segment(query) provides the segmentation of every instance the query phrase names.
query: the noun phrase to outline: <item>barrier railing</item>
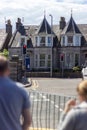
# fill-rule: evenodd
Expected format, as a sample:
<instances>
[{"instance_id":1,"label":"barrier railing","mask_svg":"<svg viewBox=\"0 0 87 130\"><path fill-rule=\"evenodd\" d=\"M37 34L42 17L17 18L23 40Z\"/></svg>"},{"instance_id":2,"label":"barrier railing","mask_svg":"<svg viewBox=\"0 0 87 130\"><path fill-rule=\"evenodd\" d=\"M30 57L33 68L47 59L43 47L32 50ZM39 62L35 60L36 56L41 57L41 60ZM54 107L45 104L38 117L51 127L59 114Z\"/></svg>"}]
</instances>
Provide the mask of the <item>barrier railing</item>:
<instances>
[{"instance_id":1,"label":"barrier railing","mask_svg":"<svg viewBox=\"0 0 87 130\"><path fill-rule=\"evenodd\" d=\"M32 124L31 126L33 130L35 130L36 128L36 130L45 128L46 129L55 129L57 128L61 113L63 110L65 106L65 104L69 99L74 98L76 97L73 97L67 96L52 94L45 93L41 93L34 91L35 92L31 91L29 93L31 101L31 106L32 120Z\"/></svg>"}]
</instances>

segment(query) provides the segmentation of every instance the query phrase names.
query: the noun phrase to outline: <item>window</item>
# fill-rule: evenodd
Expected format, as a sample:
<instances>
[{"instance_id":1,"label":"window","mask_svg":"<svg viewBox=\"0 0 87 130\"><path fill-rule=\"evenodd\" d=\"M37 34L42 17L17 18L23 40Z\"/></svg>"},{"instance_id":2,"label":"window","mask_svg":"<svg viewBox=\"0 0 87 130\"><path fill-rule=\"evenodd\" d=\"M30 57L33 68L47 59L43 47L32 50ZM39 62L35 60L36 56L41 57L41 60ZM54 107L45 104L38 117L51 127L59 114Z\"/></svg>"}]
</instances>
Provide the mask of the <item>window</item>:
<instances>
[{"instance_id":1,"label":"window","mask_svg":"<svg viewBox=\"0 0 87 130\"><path fill-rule=\"evenodd\" d=\"M67 53L66 56L66 66L69 68L73 67L73 61L74 57L73 59L73 53Z\"/></svg>"},{"instance_id":2,"label":"window","mask_svg":"<svg viewBox=\"0 0 87 130\"><path fill-rule=\"evenodd\" d=\"M38 55L36 55L36 61L38 59Z\"/></svg>"},{"instance_id":3,"label":"window","mask_svg":"<svg viewBox=\"0 0 87 130\"><path fill-rule=\"evenodd\" d=\"M48 37L48 46L51 46L51 37Z\"/></svg>"},{"instance_id":4,"label":"window","mask_svg":"<svg viewBox=\"0 0 87 130\"><path fill-rule=\"evenodd\" d=\"M38 67L38 55L35 55L35 67Z\"/></svg>"},{"instance_id":5,"label":"window","mask_svg":"<svg viewBox=\"0 0 87 130\"><path fill-rule=\"evenodd\" d=\"M45 54L40 54L40 67L45 67Z\"/></svg>"},{"instance_id":6,"label":"window","mask_svg":"<svg viewBox=\"0 0 87 130\"><path fill-rule=\"evenodd\" d=\"M48 55L48 60L52 59L51 58L51 55Z\"/></svg>"},{"instance_id":7,"label":"window","mask_svg":"<svg viewBox=\"0 0 87 130\"><path fill-rule=\"evenodd\" d=\"M51 61L48 60L47 66L49 69L51 65Z\"/></svg>"},{"instance_id":8,"label":"window","mask_svg":"<svg viewBox=\"0 0 87 130\"><path fill-rule=\"evenodd\" d=\"M22 47L25 43L25 38L21 38L21 45Z\"/></svg>"},{"instance_id":9,"label":"window","mask_svg":"<svg viewBox=\"0 0 87 130\"><path fill-rule=\"evenodd\" d=\"M38 37L35 37L35 42L38 43Z\"/></svg>"},{"instance_id":10,"label":"window","mask_svg":"<svg viewBox=\"0 0 87 130\"><path fill-rule=\"evenodd\" d=\"M62 37L63 45L65 44L65 37L64 36Z\"/></svg>"},{"instance_id":11,"label":"window","mask_svg":"<svg viewBox=\"0 0 87 130\"><path fill-rule=\"evenodd\" d=\"M47 67L50 68L51 64L51 55L48 55Z\"/></svg>"},{"instance_id":12,"label":"window","mask_svg":"<svg viewBox=\"0 0 87 130\"><path fill-rule=\"evenodd\" d=\"M38 61L35 62L36 66L37 68L38 66Z\"/></svg>"},{"instance_id":13,"label":"window","mask_svg":"<svg viewBox=\"0 0 87 130\"><path fill-rule=\"evenodd\" d=\"M40 54L40 60L44 60L45 58L45 54Z\"/></svg>"},{"instance_id":14,"label":"window","mask_svg":"<svg viewBox=\"0 0 87 130\"><path fill-rule=\"evenodd\" d=\"M45 46L46 41L45 37L40 37L40 46Z\"/></svg>"},{"instance_id":15,"label":"window","mask_svg":"<svg viewBox=\"0 0 87 130\"><path fill-rule=\"evenodd\" d=\"M68 43L73 43L73 36L68 36Z\"/></svg>"},{"instance_id":16,"label":"window","mask_svg":"<svg viewBox=\"0 0 87 130\"><path fill-rule=\"evenodd\" d=\"M78 66L79 64L79 54L75 54L75 66Z\"/></svg>"},{"instance_id":17,"label":"window","mask_svg":"<svg viewBox=\"0 0 87 130\"><path fill-rule=\"evenodd\" d=\"M79 46L79 36L76 36L76 41L75 39L76 44L75 42L76 46Z\"/></svg>"}]
</instances>

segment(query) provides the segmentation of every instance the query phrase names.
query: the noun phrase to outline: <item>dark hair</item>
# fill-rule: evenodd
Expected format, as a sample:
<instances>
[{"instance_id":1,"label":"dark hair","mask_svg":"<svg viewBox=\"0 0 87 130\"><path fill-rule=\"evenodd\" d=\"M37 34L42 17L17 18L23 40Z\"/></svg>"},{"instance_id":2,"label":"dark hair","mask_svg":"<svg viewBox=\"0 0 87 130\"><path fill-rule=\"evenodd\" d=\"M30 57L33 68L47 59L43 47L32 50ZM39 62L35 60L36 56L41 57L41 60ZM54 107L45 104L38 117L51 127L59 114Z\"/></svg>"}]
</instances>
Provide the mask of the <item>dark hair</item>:
<instances>
[{"instance_id":1,"label":"dark hair","mask_svg":"<svg viewBox=\"0 0 87 130\"><path fill-rule=\"evenodd\" d=\"M1 56L0 57L0 73L4 73L8 68L9 65L7 64L9 64L7 59L5 58L7 57Z\"/></svg>"}]
</instances>

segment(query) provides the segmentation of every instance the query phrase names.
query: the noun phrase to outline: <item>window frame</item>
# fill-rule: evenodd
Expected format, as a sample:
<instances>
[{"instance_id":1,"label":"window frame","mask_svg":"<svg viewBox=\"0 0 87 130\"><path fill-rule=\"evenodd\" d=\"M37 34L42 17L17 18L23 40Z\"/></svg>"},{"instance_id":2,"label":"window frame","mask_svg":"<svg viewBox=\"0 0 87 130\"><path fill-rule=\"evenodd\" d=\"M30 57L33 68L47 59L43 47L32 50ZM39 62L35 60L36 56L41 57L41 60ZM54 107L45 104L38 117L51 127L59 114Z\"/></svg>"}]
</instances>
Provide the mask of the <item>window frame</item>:
<instances>
[{"instance_id":1,"label":"window frame","mask_svg":"<svg viewBox=\"0 0 87 130\"><path fill-rule=\"evenodd\" d=\"M46 37L44 36L40 36L39 39L40 46L45 46L46 44ZM44 42L40 42L42 41L41 38L44 38Z\"/></svg>"},{"instance_id":2,"label":"window frame","mask_svg":"<svg viewBox=\"0 0 87 130\"><path fill-rule=\"evenodd\" d=\"M45 62L46 58L46 55L44 54L40 54L39 57L39 64L40 68L45 68L46 60ZM41 65L41 62L45 63L43 64L45 65ZM43 55L42 57L41 59L41 55ZM44 55L44 59L43 57Z\"/></svg>"},{"instance_id":3,"label":"window frame","mask_svg":"<svg viewBox=\"0 0 87 130\"><path fill-rule=\"evenodd\" d=\"M79 62L80 54L79 53L75 53L75 66L79 66ZM76 59L77 61L76 56L77 54L78 58L78 62L77 60L78 64L77 62L78 65L76 65Z\"/></svg>"},{"instance_id":4,"label":"window frame","mask_svg":"<svg viewBox=\"0 0 87 130\"><path fill-rule=\"evenodd\" d=\"M75 36L75 44L76 46L79 46L80 40L79 40L79 36ZM77 41L79 41L77 42ZM78 39L77 39L78 38ZM77 44L78 43L78 44Z\"/></svg>"},{"instance_id":5,"label":"window frame","mask_svg":"<svg viewBox=\"0 0 87 130\"><path fill-rule=\"evenodd\" d=\"M71 44L72 46L73 42L73 36L71 35L72 36L67 36L67 41L69 46ZM72 38L72 40L70 39L68 38ZM71 41L70 42L70 40L71 40Z\"/></svg>"},{"instance_id":6,"label":"window frame","mask_svg":"<svg viewBox=\"0 0 87 130\"><path fill-rule=\"evenodd\" d=\"M47 38L48 46L51 46L51 40L52 40L51 36L48 36ZM49 41L50 41L50 42L49 43Z\"/></svg>"}]
</instances>

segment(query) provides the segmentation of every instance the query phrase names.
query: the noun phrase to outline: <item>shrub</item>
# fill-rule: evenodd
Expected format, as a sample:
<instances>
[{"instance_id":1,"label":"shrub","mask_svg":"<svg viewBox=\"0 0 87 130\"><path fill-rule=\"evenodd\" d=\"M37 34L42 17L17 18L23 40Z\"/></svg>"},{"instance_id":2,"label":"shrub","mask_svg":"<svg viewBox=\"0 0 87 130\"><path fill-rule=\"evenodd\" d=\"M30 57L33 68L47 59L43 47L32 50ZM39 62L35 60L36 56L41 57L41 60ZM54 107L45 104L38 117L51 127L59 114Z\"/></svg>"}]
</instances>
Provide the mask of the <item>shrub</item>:
<instances>
[{"instance_id":1,"label":"shrub","mask_svg":"<svg viewBox=\"0 0 87 130\"><path fill-rule=\"evenodd\" d=\"M8 58L9 54L8 50L4 49L3 52L0 52L0 55L2 55L6 57L7 58Z\"/></svg>"},{"instance_id":2,"label":"shrub","mask_svg":"<svg viewBox=\"0 0 87 130\"><path fill-rule=\"evenodd\" d=\"M79 66L75 66L74 68L73 66L73 71L76 72L81 71L81 68Z\"/></svg>"}]
</instances>

